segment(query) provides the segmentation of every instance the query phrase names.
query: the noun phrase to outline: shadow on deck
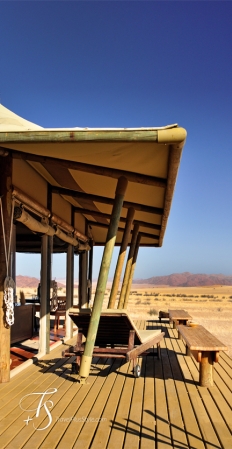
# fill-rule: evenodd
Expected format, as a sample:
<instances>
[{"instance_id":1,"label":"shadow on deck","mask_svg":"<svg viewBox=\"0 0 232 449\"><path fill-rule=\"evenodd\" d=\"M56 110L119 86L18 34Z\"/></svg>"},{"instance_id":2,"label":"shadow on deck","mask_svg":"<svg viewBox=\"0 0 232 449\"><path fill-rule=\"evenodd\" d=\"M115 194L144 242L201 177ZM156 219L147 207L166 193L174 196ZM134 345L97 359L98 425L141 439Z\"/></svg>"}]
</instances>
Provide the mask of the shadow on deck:
<instances>
[{"instance_id":1,"label":"shadow on deck","mask_svg":"<svg viewBox=\"0 0 232 449\"><path fill-rule=\"evenodd\" d=\"M116 359L93 359L90 376L86 385L80 385L77 375L71 373L72 358L61 359L61 353L65 346L61 346L14 377L9 384L0 384L1 400L0 431L2 448L16 449L25 448L35 449L98 448L161 449L165 448L214 449L232 449L231 429L232 425L232 359L222 352L218 363L214 365L214 386L209 388L198 387L198 365L193 358L185 356L185 350L183 342L177 339L177 332L170 327L168 322L159 323L151 320L147 322L137 321L137 327L150 329L162 326L166 336L161 345L161 359L157 360L156 351L140 360L142 370L140 378L135 379L132 373L132 365ZM42 397L41 407L38 406Z\"/></svg>"}]
</instances>

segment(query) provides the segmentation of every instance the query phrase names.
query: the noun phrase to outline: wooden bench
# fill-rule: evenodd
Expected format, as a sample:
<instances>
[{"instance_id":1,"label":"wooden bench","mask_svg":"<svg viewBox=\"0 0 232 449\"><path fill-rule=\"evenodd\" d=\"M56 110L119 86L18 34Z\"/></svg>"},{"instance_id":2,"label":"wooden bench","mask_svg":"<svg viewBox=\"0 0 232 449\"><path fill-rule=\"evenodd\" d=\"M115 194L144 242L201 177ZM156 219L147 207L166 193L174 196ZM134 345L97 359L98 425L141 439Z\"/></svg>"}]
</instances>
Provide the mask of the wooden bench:
<instances>
[{"instance_id":1,"label":"wooden bench","mask_svg":"<svg viewBox=\"0 0 232 449\"><path fill-rule=\"evenodd\" d=\"M161 323L161 319L166 318L164 319L169 319L169 312L167 311L161 311L160 309L159 314L159 320Z\"/></svg>"},{"instance_id":2,"label":"wooden bench","mask_svg":"<svg viewBox=\"0 0 232 449\"><path fill-rule=\"evenodd\" d=\"M183 325L177 325L178 337L183 339L186 344L186 355L190 355L191 352L199 364L199 385L206 387L213 386L213 363L218 362L219 358L219 351L223 351L228 350L227 346L226 346L213 335L202 326L198 325L195 327L191 327Z\"/></svg>"},{"instance_id":3,"label":"wooden bench","mask_svg":"<svg viewBox=\"0 0 232 449\"><path fill-rule=\"evenodd\" d=\"M188 323L186 322L192 319L192 318L188 313L188 312L184 310L170 309L169 312L169 318L173 323L173 328L177 328L175 327L180 324L186 325Z\"/></svg>"}]
</instances>

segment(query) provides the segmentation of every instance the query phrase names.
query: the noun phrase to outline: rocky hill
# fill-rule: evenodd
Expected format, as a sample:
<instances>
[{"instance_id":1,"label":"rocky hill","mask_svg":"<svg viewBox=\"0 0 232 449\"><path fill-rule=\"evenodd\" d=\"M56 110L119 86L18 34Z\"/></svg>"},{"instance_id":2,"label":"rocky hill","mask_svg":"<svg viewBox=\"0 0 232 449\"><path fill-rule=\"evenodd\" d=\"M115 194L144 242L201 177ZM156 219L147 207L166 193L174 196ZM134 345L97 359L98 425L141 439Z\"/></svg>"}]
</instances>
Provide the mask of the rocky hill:
<instances>
[{"instance_id":1,"label":"rocky hill","mask_svg":"<svg viewBox=\"0 0 232 449\"><path fill-rule=\"evenodd\" d=\"M16 286L20 288L37 288L37 287L39 283L39 279L32 277L19 275L17 276L16 277ZM58 287L65 287L65 285L59 282L58 283Z\"/></svg>"},{"instance_id":2,"label":"rocky hill","mask_svg":"<svg viewBox=\"0 0 232 449\"><path fill-rule=\"evenodd\" d=\"M157 276L145 279L134 280L134 283L139 284L167 285L169 286L184 287L212 286L213 285L232 285L232 276L226 276L222 274L192 274L188 272L182 273L176 273L165 276Z\"/></svg>"}]
</instances>

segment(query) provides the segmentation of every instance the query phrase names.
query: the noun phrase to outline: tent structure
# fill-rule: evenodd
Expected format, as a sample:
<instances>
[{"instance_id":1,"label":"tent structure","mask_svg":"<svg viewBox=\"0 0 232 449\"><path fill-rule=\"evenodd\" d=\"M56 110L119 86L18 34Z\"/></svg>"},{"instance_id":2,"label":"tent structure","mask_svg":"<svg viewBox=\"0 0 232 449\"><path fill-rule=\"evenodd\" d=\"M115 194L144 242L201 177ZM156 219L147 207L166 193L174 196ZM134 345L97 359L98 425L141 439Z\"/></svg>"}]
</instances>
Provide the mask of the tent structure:
<instances>
[{"instance_id":1,"label":"tent structure","mask_svg":"<svg viewBox=\"0 0 232 449\"><path fill-rule=\"evenodd\" d=\"M80 261L79 280L80 306L88 302L88 278L91 282L91 267L93 255L93 247L97 245L105 247L95 298L93 314L99 316L102 305L102 292L106 283L113 249L115 245L120 247L118 260L110 300L110 307L115 307L115 294L117 290L127 247L130 248L125 270L120 302L120 306L126 306L139 247L158 247L162 246L175 187L182 151L187 132L176 124L158 128L78 128L46 129L27 121L0 105L0 144L2 215L5 221L5 229L1 228L0 242L3 255L0 260L2 271L0 282L1 300L3 304L3 283L7 273L4 252L4 240L9 243L12 218L15 240L14 252L41 253L42 257L41 277L42 297L47 301L50 259L51 252L67 252L68 273L73 271L73 254L79 254ZM70 276L68 295L72 296L72 276ZM43 310L47 323L48 306ZM1 316L1 327L4 331L4 316ZM67 308L73 304L67 299ZM95 328L99 322L95 318Z\"/></svg>"}]
</instances>

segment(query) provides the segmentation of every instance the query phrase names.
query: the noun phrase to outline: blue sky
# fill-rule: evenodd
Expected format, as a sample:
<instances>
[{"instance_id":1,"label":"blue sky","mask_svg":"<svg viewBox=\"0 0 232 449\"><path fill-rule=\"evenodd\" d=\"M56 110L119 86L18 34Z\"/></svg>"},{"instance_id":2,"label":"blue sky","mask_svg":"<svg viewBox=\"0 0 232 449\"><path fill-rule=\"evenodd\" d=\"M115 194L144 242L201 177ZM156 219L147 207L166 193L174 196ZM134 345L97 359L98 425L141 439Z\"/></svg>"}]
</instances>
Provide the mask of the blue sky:
<instances>
[{"instance_id":1,"label":"blue sky","mask_svg":"<svg viewBox=\"0 0 232 449\"><path fill-rule=\"evenodd\" d=\"M0 100L3 105L23 117L44 127L86 126L91 127L131 127L162 126L176 122L187 130L188 135L183 154L174 197L163 246L158 249L140 249L136 270L134 278L142 278L182 271L232 274L232 179L231 175L232 161L231 143L232 65L232 2L185 1L127 1L73 1L59 2L29 1L1 2L0 23L1 66L0 75ZM39 277L39 259L34 256L34 263L28 263L29 256L17 255L17 273ZM64 257L53 256L53 277L64 277ZM97 277L101 251L95 248L94 276ZM118 248L112 263L111 277L113 272Z\"/></svg>"}]
</instances>

